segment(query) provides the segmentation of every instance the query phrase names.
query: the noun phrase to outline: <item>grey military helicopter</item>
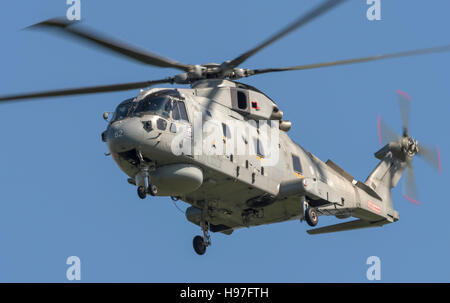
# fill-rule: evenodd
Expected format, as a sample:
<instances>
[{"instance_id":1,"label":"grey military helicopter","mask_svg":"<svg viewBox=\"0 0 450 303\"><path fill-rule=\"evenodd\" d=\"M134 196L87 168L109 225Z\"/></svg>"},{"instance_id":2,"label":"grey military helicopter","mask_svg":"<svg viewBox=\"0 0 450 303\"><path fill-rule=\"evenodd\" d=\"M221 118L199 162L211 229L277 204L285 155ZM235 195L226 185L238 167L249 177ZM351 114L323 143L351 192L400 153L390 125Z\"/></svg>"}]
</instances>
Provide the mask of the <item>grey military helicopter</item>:
<instances>
[{"instance_id":1,"label":"grey military helicopter","mask_svg":"<svg viewBox=\"0 0 450 303\"><path fill-rule=\"evenodd\" d=\"M6 101L141 89L139 94L120 103L113 114L103 113L108 125L102 136L115 162L128 177L128 182L136 186L139 197L154 196L170 196L174 201L181 200L191 205L186 210L187 219L201 228L203 235L194 237L193 245L196 252L202 256L211 242L209 232L219 232L229 235L236 229L291 220L305 220L311 226L317 226L319 216L328 215L341 219L352 217L356 220L308 230L309 235L381 226L398 221L400 216L393 206L391 191L398 183L404 171L407 170L407 193L411 201L417 201L411 160L417 155L422 156L436 168L440 167L440 155L410 136L408 129L409 102L404 94L399 94L402 112L403 132L401 137L379 120L379 131L387 144L374 154L381 161L364 182L356 180L348 173L330 160L324 162L291 140L287 133L292 124L284 118L283 112L273 100L256 88L236 81L241 78L267 73L310 69L448 51L450 46L446 46L329 62L278 68L248 69L238 67L262 49L341 4L345 0L329 0L322 3L261 43L237 57L219 64L213 63L198 65L183 64L114 40L84 27L59 19L52 19L33 25L32 29L48 29L148 65L181 70L181 74L158 80L57 90L0 97L0 101ZM200 144L213 150L219 146L239 145L252 152L238 153L233 150L215 154L195 153L195 137L206 123L216 124L221 133L218 138L200 138ZM277 162L270 164L262 133L264 127L277 130L278 144L272 145L271 154L278 153ZM189 84L191 88L147 88L160 84ZM249 127L239 133L230 130L235 123ZM182 152L174 153L174 146Z\"/></svg>"}]
</instances>

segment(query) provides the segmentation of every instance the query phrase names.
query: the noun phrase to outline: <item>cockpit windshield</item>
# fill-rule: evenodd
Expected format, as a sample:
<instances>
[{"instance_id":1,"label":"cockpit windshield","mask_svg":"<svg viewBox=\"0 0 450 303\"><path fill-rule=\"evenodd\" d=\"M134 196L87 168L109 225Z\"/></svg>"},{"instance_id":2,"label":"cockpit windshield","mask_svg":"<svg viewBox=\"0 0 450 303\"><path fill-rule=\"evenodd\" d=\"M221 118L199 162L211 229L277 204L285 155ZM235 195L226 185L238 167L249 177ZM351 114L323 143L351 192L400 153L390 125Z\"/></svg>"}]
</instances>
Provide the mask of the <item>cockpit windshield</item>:
<instances>
[{"instance_id":1,"label":"cockpit windshield","mask_svg":"<svg viewBox=\"0 0 450 303\"><path fill-rule=\"evenodd\" d=\"M164 96L147 97L140 101L137 107L133 113L151 113L160 115L167 118L169 117L172 107L172 101L170 97L162 95Z\"/></svg>"},{"instance_id":2,"label":"cockpit windshield","mask_svg":"<svg viewBox=\"0 0 450 303\"><path fill-rule=\"evenodd\" d=\"M121 120L127 117L129 113L131 107L133 103L134 98L131 98L124 101L120 104L117 107L113 115L112 122L116 121Z\"/></svg>"},{"instance_id":3,"label":"cockpit windshield","mask_svg":"<svg viewBox=\"0 0 450 303\"><path fill-rule=\"evenodd\" d=\"M116 108L111 122L117 121L132 116L146 113L159 115L169 119L172 113L172 119L177 120L183 120L188 121L188 119L185 106L179 93L175 90L162 90L149 94L137 103L133 97L124 101Z\"/></svg>"},{"instance_id":4,"label":"cockpit windshield","mask_svg":"<svg viewBox=\"0 0 450 303\"><path fill-rule=\"evenodd\" d=\"M132 114L146 113L150 113L160 115L166 118L169 118L171 112L173 107L174 102L173 98L177 99L181 97L177 90L166 89L168 90L161 90L150 94L140 101L134 109Z\"/></svg>"}]
</instances>

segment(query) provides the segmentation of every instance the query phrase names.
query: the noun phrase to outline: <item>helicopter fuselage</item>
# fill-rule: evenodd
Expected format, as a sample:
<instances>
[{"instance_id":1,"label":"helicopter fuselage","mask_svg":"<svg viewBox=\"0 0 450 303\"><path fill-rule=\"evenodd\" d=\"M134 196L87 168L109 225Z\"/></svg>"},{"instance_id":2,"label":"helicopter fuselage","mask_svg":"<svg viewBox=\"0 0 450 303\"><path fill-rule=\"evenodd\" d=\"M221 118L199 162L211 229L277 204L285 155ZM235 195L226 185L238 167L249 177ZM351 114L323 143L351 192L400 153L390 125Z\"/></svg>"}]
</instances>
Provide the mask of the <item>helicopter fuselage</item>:
<instances>
[{"instance_id":1,"label":"helicopter fuselage","mask_svg":"<svg viewBox=\"0 0 450 303\"><path fill-rule=\"evenodd\" d=\"M332 215L342 219L353 216L367 221L389 223L398 219L398 213L383 204L380 197L364 183L357 181L331 161L325 163L290 139L283 127L282 113L271 99L260 92L229 81L204 81L188 89L166 89L156 88L144 91L137 97L123 102L118 108L103 137L115 162L130 178L130 183L140 186L154 185L158 190L155 195L168 196L185 201L191 205L186 212L187 220L199 225L204 221L208 221L211 230L229 233L238 228L304 218L304 207L314 207L320 215ZM267 153L267 138L261 139L264 121L272 121L277 118L277 140L271 137L270 157ZM200 131L202 135L198 141L203 147L195 149L195 137ZM208 131L206 124L218 126L216 132ZM227 145L233 144L235 149L227 152ZM245 146L240 154L236 149L239 145ZM121 115L121 105L128 109Z\"/></svg>"}]
</instances>

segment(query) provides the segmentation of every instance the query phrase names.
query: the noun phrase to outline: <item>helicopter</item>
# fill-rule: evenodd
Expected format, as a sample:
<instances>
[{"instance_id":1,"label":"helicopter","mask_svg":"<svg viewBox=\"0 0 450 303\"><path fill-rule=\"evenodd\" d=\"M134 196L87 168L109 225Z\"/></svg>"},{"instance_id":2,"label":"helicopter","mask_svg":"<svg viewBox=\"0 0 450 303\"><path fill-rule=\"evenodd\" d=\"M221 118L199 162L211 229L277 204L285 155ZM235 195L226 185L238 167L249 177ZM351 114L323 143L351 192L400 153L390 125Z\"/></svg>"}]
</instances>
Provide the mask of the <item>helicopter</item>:
<instances>
[{"instance_id":1,"label":"helicopter","mask_svg":"<svg viewBox=\"0 0 450 303\"><path fill-rule=\"evenodd\" d=\"M292 126L276 102L257 88L237 81L243 78L268 73L312 69L450 51L450 45L351 59L287 67L254 69L240 68L241 64L261 50L345 2L345 0L326 0L253 48L233 59L220 63L210 63L199 65L185 64L137 48L65 19L51 19L28 27L32 29L49 30L104 49L140 63L158 67L179 69L182 73L164 79L127 83L56 90L14 95L0 96L1 103L29 99L141 89L139 94L120 103L113 113L105 112L102 117L109 123L101 136L117 166L128 176L127 182L136 187L137 195L144 200L148 196L169 196L175 201L182 200L190 205L185 212L187 220L200 227L203 235L193 237L193 248L197 254L203 255L211 244L210 231L230 235L237 229L292 220L306 221L313 229L307 230L310 235L382 226L399 220L399 213L394 208L391 192L406 170L406 197L413 202L417 202L412 161L417 154L440 171L440 152L420 143L409 134L408 116L410 109L410 98L405 92L397 91L402 117L402 135L398 135L379 119L378 128L380 140L386 143L374 156L380 161L363 183L330 160L323 161L293 141L288 134ZM316 228L320 216L333 216L339 219L355 218L354 220ZM189 88L153 87L160 84L189 84Z\"/></svg>"}]
</instances>

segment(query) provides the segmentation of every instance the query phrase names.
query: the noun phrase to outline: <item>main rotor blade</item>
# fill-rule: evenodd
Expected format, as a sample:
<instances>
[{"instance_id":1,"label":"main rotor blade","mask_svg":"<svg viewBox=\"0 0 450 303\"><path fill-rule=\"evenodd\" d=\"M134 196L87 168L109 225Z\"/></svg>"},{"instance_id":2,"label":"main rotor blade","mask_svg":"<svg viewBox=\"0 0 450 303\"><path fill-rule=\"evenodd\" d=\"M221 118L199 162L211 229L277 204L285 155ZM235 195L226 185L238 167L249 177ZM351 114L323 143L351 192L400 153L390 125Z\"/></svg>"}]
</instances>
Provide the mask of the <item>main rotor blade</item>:
<instances>
[{"instance_id":1,"label":"main rotor blade","mask_svg":"<svg viewBox=\"0 0 450 303\"><path fill-rule=\"evenodd\" d=\"M395 58L406 57L411 56L429 54L442 52L446 52L450 51L450 45L446 45L437 47L406 51L374 56L351 59L320 63L294 66L289 67L277 68L271 68L250 70L248 73L250 76L259 74L275 72L312 69L326 67L342 65L359 63Z\"/></svg>"},{"instance_id":2,"label":"main rotor blade","mask_svg":"<svg viewBox=\"0 0 450 303\"><path fill-rule=\"evenodd\" d=\"M96 86L77 88L64 89L58 90L46 91L23 94L14 95L0 96L0 102L9 102L19 100L35 98L53 97L85 94L96 93L112 92L142 88L158 84L165 83L172 83L172 78L159 80L138 82L127 83L108 85L100 86Z\"/></svg>"},{"instance_id":3,"label":"main rotor blade","mask_svg":"<svg viewBox=\"0 0 450 303\"><path fill-rule=\"evenodd\" d=\"M409 120L411 101L411 97L402 91L398 90L397 90L399 107L401 115L402 122L403 136L409 136Z\"/></svg>"},{"instance_id":4,"label":"main rotor blade","mask_svg":"<svg viewBox=\"0 0 450 303\"><path fill-rule=\"evenodd\" d=\"M328 0L306 14L302 16L286 27L258 45L252 49L242 54L236 58L226 63L227 67L232 68L237 67L250 57L269 45L280 39L289 33L295 30L311 21L316 18L322 15L334 7L342 3L347 0Z\"/></svg>"},{"instance_id":5,"label":"main rotor blade","mask_svg":"<svg viewBox=\"0 0 450 303\"><path fill-rule=\"evenodd\" d=\"M442 168L440 152L439 147L433 148L425 145L419 144L419 150L418 155L422 157L425 160L434 168L441 174Z\"/></svg>"},{"instance_id":6,"label":"main rotor blade","mask_svg":"<svg viewBox=\"0 0 450 303\"><path fill-rule=\"evenodd\" d=\"M85 27L72 26L74 23L64 19L55 18L44 21L28 27L29 28L49 28L58 29L60 33L64 34L70 37L102 47L117 54L119 54L145 64L167 68L174 68L185 71L189 71L192 67L190 65L186 65L137 48L105 36Z\"/></svg>"},{"instance_id":7,"label":"main rotor blade","mask_svg":"<svg viewBox=\"0 0 450 303\"><path fill-rule=\"evenodd\" d=\"M379 143L382 144L382 143L397 142L401 137L393 130L386 124L382 121L380 116L378 116L378 133Z\"/></svg>"},{"instance_id":8,"label":"main rotor blade","mask_svg":"<svg viewBox=\"0 0 450 303\"><path fill-rule=\"evenodd\" d=\"M418 197L416 184L415 179L414 170L412 165L409 161L408 165L405 183L405 187L403 196L410 202L416 204L420 204L420 203L417 197Z\"/></svg>"}]
</instances>

